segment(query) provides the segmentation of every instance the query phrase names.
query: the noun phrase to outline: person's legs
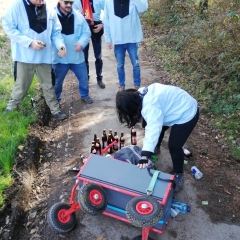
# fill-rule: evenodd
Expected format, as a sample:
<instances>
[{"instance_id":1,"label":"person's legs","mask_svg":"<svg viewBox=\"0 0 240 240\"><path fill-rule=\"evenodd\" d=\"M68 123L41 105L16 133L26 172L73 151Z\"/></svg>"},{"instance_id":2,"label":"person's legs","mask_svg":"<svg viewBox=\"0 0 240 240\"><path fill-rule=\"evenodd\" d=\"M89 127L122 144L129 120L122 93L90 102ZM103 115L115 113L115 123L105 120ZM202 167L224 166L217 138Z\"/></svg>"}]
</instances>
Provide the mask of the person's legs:
<instances>
[{"instance_id":1,"label":"person's legs","mask_svg":"<svg viewBox=\"0 0 240 240\"><path fill-rule=\"evenodd\" d=\"M29 64L25 63L17 62L17 78L15 82L15 84L12 90L11 97L12 98L8 101L7 108L5 109L11 110L16 109L18 105L22 100L25 96L32 82L35 70L35 64Z\"/></svg>"},{"instance_id":2,"label":"person's legs","mask_svg":"<svg viewBox=\"0 0 240 240\"><path fill-rule=\"evenodd\" d=\"M173 171L176 173L181 173L183 172L184 158L184 153L182 148L192 131L196 125L199 117L199 112L198 110L196 115L195 115L193 119L186 123L182 124L176 124L172 126L168 144L170 153L172 159L173 165Z\"/></svg>"},{"instance_id":3,"label":"person's legs","mask_svg":"<svg viewBox=\"0 0 240 240\"><path fill-rule=\"evenodd\" d=\"M133 73L134 85L135 87L139 87L141 83L140 73L140 69L138 53L138 43L128 43L127 46L127 50L129 54L133 68Z\"/></svg>"},{"instance_id":4,"label":"person's legs","mask_svg":"<svg viewBox=\"0 0 240 240\"><path fill-rule=\"evenodd\" d=\"M42 88L45 99L46 102L49 107L52 114L55 115L59 113L60 113L59 105L57 101L56 96L53 85L52 84L51 75L51 71L52 67L51 64L39 64L37 65L36 66L36 72L37 76ZM63 118L58 118L61 119L65 119Z\"/></svg>"},{"instance_id":5,"label":"person's legs","mask_svg":"<svg viewBox=\"0 0 240 240\"><path fill-rule=\"evenodd\" d=\"M125 55L126 49L125 44L118 44L114 46L114 51L117 62L117 70L118 74L119 84L121 87L125 87L125 72L124 68L125 60Z\"/></svg>"},{"instance_id":6,"label":"person's legs","mask_svg":"<svg viewBox=\"0 0 240 240\"><path fill-rule=\"evenodd\" d=\"M102 81L102 70L103 66L102 55L102 41L101 37L97 38L92 38L92 43L94 52L95 60L95 67L96 71L97 81Z\"/></svg>"},{"instance_id":7,"label":"person's legs","mask_svg":"<svg viewBox=\"0 0 240 240\"><path fill-rule=\"evenodd\" d=\"M165 134L165 131L170 127L166 126L164 126L163 125L162 130L159 137L158 142L155 148L154 153L155 154L159 154L160 152L160 147Z\"/></svg>"},{"instance_id":8,"label":"person's legs","mask_svg":"<svg viewBox=\"0 0 240 240\"><path fill-rule=\"evenodd\" d=\"M77 64L72 64L71 63L70 68L73 72L77 78L78 80L79 93L81 97L81 98L85 98L89 96L88 78L86 65L83 61L83 63Z\"/></svg>"},{"instance_id":9,"label":"person's legs","mask_svg":"<svg viewBox=\"0 0 240 240\"><path fill-rule=\"evenodd\" d=\"M83 49L85 61L87 70L88 77L88 81L90 77L89 74L89 65L88 58L89 48L89 44Z\"/></svg>"},{"instance_id":10,"label":"person's legs","mask_svg":"<svg viewBox=\"0 0 240 240\"><path fill-rule=\"evenodd\" d=\"M61 100L62 87L65 77L67 73L70 68L69 64L53 64L52 67L54 71L55 80L55 84L54 87L56 95L57 101L60 102Z\"/></svg>"},{"instance_id":11,"label":"person's legs","mask_svg":"<svg viewBox=\"0 0 240 240\"><path fill-rule=\"evenodd\" d=\"M199 111L197 111L197 113L192 120L184 124L180 124L172 126L172 127L169 139L169 149L173 164L174 179L175 185L175 191L177 192L181 190L182 190L184 183L183 164L184 166L184 153L182 148L192 131L196 125L199 117Z\"/></svg>"}]
</instances>

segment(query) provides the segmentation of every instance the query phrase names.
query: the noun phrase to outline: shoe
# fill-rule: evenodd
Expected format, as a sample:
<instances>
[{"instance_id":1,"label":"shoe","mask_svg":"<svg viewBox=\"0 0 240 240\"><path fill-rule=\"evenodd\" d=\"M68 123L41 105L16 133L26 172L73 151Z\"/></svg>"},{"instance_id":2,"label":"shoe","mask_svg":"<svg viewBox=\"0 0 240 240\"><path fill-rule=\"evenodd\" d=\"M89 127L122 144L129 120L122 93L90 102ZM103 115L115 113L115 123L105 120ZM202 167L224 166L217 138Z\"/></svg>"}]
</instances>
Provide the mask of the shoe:
<instances>
[{"instance_id":1,"label":"shoe","mask_svg":"<svg viewBox=\"0 0 240 240\"><path fill-rule=\"evenodd\" d=\"M89 104L93 103L93 100L88 96L84 98L81 98L82 100Z\"/></svg>"},{"instance_id":2,"label":"shoe","mask_svg":"<svg viewBox=\"0 0 240 240\"><path fill-rule=\"evenodd\" d=\"M67 118L66 114L62 113L63 112L59 112L56 114L52 114L53 117L58 119L59 120L63 120Z\"/></svg>"},{"instance_id":3,"label":"shoe","mask_svg":"<svg viewBox=\"0 0 240 240\"><path fill-rule=\"evenodd\" d=\"M120 92L126 89L125 88L124 86L119 86L118 88L118 92Z\"/></svg>"},{"instance_id":4,"label":"shoe","mask_svg":"<svg viewBox=\"0 0 240 240\"><path fill-rule=\"evenodd\" d=\"M156 146L154 150L154 154L156 155L160 154L161 150L160 151L160 146Z\"/></svg>"},{"instance_id":5,"label":"shoe","mask_svg":"<svg viewBox=\"0 0 240 240\"><path fill-rule=\"evenodd\" d=\"M174 178L175 188L175 192L178 192L182 190L183 189L184 181L184 174L182 173L174 173Z\"/></svg>"},{"instance_id":6,"label":"shoe","mask_svg":"<svg viewBox=\"0 0 240 240\"><path fill-rule=\"evenodd\" d=\"M11 110L6 108L2 113L3 114L7 114L11 111L13 110Z\"/></svg>"},{"instance_id":7,"label":"shoe","mask_svg":"<svg viewBox=\"0 0 240 240\"><path fill-rule=\"evenodd\" d=\"M104 89L105 88L105 84L101 81L97 81L97 85L98 84L100 88Z\"/></svg>"}]
</instances>

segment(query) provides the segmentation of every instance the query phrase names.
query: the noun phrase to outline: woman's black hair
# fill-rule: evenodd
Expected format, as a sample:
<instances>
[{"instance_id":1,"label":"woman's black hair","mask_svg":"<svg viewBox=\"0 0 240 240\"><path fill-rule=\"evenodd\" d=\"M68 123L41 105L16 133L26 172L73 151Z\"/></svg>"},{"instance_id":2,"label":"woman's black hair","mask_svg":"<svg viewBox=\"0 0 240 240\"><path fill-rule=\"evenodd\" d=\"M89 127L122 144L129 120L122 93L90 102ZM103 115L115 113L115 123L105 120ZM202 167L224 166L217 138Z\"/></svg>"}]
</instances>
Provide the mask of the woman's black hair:
<instances>
[{"instance_id":1,"label":"woman's black hair","mask_svg":"<svg viewBox=\"0 0 240 240\"><path fill-rule=\"evenodd\" d=\"M139 92L135 89L128 89L117 93L116 98L116 107L119 121L122 123L126 123L126 126L130 128L131 127L141 120L141 119L142 99L139 94Z\"/></svg>"}]
</instances>

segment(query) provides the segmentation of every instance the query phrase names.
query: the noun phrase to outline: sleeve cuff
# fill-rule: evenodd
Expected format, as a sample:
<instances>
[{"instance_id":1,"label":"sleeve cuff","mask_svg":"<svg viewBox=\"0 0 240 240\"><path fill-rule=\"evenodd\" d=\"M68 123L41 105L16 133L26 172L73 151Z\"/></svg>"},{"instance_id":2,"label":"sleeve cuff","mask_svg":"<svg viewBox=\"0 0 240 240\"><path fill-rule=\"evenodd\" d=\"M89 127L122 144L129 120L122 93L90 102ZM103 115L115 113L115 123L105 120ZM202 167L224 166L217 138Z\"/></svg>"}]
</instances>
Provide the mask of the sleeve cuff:
<instances>
[{"instance_id":1,"label":"sleeve cuff","mask_svg":"<svg viewBox=\"0 0 240 240\"><path fill-rule=\"evenodd\" d=\"M141 156L147 156L149 159L153 154L153 152L147 151L142 151L141 154Z\"/></svg>"}]
</instances>

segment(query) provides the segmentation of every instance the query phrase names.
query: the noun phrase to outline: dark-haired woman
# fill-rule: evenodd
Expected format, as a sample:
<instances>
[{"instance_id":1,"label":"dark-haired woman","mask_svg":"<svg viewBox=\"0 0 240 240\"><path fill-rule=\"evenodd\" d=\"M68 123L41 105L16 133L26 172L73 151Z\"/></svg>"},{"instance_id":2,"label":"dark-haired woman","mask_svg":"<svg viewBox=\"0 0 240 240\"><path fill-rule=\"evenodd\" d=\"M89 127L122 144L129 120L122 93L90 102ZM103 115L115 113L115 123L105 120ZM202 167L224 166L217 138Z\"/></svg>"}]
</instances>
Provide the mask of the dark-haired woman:
<instances>
[{"instance_id":1,"label":"dark-haired woman","mask_svg":"<svg viewBox=\"0 0 240 240\"><path fill-rule=\"evenodd\" d=\"M117 93L116 98L116 105L119 121L122 123L126 123L128 127L132 127L143 118L146 121L145 134L141 156L141 159L138 164L139 169L147 167L151 155L159 149L166 130L171 126L171 132L169 137L168 146L172 160L175 185L175 191L179 191L183 188L184 178L183 170L184 160L184 154L182 148L195 126L198 120L199 116L198 104L196 100L184 90L178 87L156 83L154 83L147 87L138 89L140 90L128 89Z\"/></svg>"}]
</instances>

